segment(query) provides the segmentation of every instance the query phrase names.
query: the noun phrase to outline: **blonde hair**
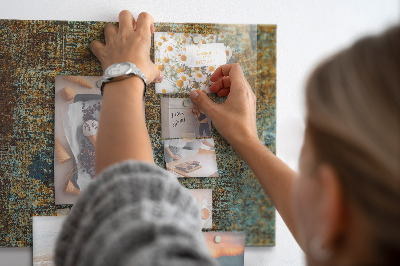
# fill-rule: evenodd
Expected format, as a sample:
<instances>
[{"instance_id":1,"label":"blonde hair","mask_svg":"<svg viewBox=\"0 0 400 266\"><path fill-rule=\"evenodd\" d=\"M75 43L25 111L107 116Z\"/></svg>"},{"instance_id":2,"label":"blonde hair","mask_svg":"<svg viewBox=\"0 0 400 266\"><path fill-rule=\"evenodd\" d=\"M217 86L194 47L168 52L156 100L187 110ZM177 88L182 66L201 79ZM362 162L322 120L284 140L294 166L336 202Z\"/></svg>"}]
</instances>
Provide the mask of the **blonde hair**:
<instances>
[{"instance_id":1,"label":"blonde hair","mask_svg":"<svg viewBox=\"0 0 400 266\"><path fill-rule=\"evenodd\" d=\"M307 110L307 131L316 152L317 160L331 164L337 172L347 200L356 206L361 212L370 230L369 234L373 243L372 247L378 256L378 260L385 265L399 263L400 259L400 26L395 26L379 36L367 37L357 42L349 48L337 54L320 65L309 78L306 88Z\"/></svg>"}]
</instances>

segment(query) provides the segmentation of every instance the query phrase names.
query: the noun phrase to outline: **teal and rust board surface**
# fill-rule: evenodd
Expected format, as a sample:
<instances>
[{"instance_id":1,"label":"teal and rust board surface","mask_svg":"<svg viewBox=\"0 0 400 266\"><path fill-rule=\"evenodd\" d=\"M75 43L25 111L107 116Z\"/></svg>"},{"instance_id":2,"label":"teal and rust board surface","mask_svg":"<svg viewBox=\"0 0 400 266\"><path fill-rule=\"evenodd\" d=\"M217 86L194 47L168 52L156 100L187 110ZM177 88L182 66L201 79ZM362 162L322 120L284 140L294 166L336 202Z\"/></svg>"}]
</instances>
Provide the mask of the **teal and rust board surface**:
<instances>
[{"instance_id":1,"label":"teal and rust board surface","mask_svg":"<svg viewBox=\"0 0 400 266\"><path fill-rule=\"evenodd\" d=\"M95 39L104 40L103 31L106 22L52 21L34 21L0 20L0 176L0 247L21 247L32 246L32 216L43 215L56 215L56 206L54 200L53 156L54 150L54 84L56 75L102 75L101 65L89 50L89 43ZM244 231L246 235L246 246L273 246L275 242L275 210L269 198L264 193L253 173L214 128L212 134L216 144L217 161L219 169L219 177L179 179L185 187L213 189L213 226L211 231ZM249 82L257 96L257 119L259 136L268 148L275 153L276 97L276 26L270 25L172 24L168 23L155 23L156 32L173 32L234 34L235 40L236 62L240 63ZM146 97L146 119L153 146L156 163L163 167L163 142L161 135L160 97L152 84ZM212 95L215 101L223 101Z\"/></svg>"}]
</instances>

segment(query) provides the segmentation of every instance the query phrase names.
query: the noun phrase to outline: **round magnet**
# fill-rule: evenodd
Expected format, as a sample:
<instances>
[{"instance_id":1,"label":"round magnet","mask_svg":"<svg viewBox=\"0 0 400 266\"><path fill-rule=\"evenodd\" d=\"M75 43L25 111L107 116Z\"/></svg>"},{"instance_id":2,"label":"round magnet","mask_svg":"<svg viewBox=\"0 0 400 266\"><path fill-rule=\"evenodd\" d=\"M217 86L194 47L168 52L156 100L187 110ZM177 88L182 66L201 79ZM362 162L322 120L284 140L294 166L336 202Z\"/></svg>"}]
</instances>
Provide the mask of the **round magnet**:
<instances>
[{"instance_id":1,"label":"round magnet","mask_svg":"<svg viewBox=\"0 0 400 266\"><path fill-rule=\"evenodd\" d=\"M99 88L101 88L102 82L101 80L97 80L96 82L96 86Z\"/></svg>"},{"instance_id":2,"label":"round magnet","mask_svg":"<svg viewBox=\"0 0 400 266\"><path fill-rule=\"evenodd\" d=\"M214 242L218 244L219 243L220 243L222 239L221 236L217 235L216 237L215 235Z\"/></svg>"},{"instance_id":3,"label":"round magnet","mask_svg":"<svg viewBox=\"0 0 400 266\"><path fill-rule=\"evenodd\" d=\"M192 104L191 99L188 98L183 101L183 105L186 107L190 106L191 102Z\"/></svg>"},{"instance_id":4,"label":"round magnet","mask_svg":"<svg viewBox=\"0 0 400 266\"><path fill-rule=\"evenodd\" d=\"M193 42L194 44L198 44L200 42L201 38L199 35L197 35L193 37Z\"/></svg>"}]
</instances>

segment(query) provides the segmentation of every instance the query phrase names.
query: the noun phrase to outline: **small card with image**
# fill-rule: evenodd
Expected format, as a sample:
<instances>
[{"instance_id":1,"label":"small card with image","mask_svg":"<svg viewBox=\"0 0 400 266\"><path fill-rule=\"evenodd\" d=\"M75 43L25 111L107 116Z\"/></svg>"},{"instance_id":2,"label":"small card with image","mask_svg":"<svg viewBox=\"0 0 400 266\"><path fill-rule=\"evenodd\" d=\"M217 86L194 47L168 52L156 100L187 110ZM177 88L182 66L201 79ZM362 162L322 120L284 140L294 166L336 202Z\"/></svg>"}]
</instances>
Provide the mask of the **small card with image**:
<instances>
[{"instance_id":1,"label":"small card with image","mask_svg":"<svg viewBox=\"0 0 400 266\"><path fill-rule=\"evenodd\" d=\"M161 100L161 116L162 138L166 139L171 138L211 138L211 120L202 109L193 104L190 98L169 98L163 97Z\"/></svg>"},{"instance_id":2,"label":"small card with image","mask_svg":"<svg viewBox=\"0 0 400 266\"><path fill-rule=\"evenodd\" d=\"M211 139L173 139L164 141L164 153L167 170L173 173L179 177L219 177L215 154L214 140L210 138Z\"/></svg>"},{"instance_id":3,"label":"small card with image","mask_svg":"<svg viewBox=\"0 0 400 266\"><path fill-rule=\"evenodd\" d=\"M204 235L206 239L206 242L212 257L216 258L219 266L244 266L245 236L244 232L205 232Z\"/></svg>"},{"instance_id":4,"label":"small card with image","mask_svg":"<svg viewBox=\"0 0 400 266\"><path fill-rule=\"evenodd\" d=\"M164 75L164 81L156 84L156 93L188 93L192 90L197 89L209 93L209 86L211 85L210 78L214 71L221 65L235 62L234 46L235 36L228 34L205 34L185 33L157 32L154 35L154 40L155 62L159 69Z\"/></svg>"},{"instance_id":5,"label":"small card with image","mask_svg":"<svg viewBox=\"0 0 400 266\"><path fill-rule=\"evenodd\" d=\"M208 229L212 228L212 189L190 189L191 194L192 193L199 205L200 210L201 214L202 224L202 228Z\"/></svg>"}]
</instances>

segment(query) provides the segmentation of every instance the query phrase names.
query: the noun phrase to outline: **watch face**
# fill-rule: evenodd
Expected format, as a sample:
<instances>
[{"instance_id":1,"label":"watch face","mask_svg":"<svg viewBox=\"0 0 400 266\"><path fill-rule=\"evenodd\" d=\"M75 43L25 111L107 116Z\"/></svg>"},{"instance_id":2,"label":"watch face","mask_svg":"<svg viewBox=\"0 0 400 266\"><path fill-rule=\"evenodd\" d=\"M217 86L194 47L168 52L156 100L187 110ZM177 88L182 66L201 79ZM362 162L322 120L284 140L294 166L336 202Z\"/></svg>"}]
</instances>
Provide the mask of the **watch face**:
<instances>
[{"instance_id":1,"label":"watch face","mask_svg":"<svg viewBox=\"0 0 400 266\"><path fill-rule=\"evenodd\" d=\"M130 66L128 63L122 62L124 63L119 63L112 65L106 70L106 74L109 76L114 77L120 76L126 74L130 68Z\"/></svg>"}]
</instances>

